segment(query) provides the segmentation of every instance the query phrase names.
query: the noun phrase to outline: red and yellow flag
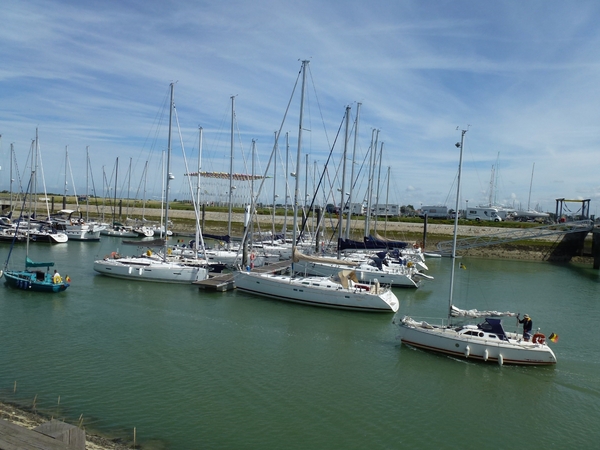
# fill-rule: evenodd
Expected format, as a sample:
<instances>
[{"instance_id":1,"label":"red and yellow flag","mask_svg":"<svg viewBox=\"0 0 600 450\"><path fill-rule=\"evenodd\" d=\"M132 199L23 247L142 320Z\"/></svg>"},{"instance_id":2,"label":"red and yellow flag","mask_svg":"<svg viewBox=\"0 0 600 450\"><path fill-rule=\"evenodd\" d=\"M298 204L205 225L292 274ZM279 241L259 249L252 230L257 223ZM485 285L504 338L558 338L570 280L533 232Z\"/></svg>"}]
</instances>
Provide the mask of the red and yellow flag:
<instances>
[{"instance_id":1,"label":"red and yellow flag","mask_svg":"<svg viewBox=\"0 0 600 450\"><path fill-rule=\"evenodd\" d=\"M548 339L554 343L556 343L558 341L559 337L557 334L553 333L551 333Z\"/></svg>"}]
</instances>

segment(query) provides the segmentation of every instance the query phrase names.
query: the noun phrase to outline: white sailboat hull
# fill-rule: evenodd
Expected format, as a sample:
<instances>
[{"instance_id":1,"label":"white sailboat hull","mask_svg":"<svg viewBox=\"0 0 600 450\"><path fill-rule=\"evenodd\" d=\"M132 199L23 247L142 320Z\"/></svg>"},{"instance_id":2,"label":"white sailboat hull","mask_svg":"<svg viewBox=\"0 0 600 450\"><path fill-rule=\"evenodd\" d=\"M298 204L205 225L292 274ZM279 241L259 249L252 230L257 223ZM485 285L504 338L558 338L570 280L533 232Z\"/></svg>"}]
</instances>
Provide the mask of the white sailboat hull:
<instances>
[{"instance_id":1,"label":"white sailboat hull","mask_svg":"<svg viewBox=\"0 0 600 450\"><path fill-rule=\"evenodd\" d=\"M192 266L188 266L172 262L155 260L143 257L131 257L117 259L107 258L95 261L93 267L96 272L107 276L124 279L140 281L189 284L206 279L208 276L208 271L205 267Z\"/></svg>"},{"instance_id":2,"label":"white sailboat hull","mask_svg":"<svg viewBox=\"0 0 600 450\"><path fill-rule=\"evenodd\" d=\"M497 337L491 337L490 333L478 332L482 337L469 335L450 327L434 327L422 322L416 322L406 316L400 323L400 338L402 343L412 346L457 357L489 362L495 362L501 365L506 364L531 365L556 365L556 358L551 348L547 345L524 341L520 335L513 335L504 340Z\"/></svg>"},{"instance_id":3,"label":"white sailboat hull","mask_svg":"<svg viewBox=\"0 0 600 450\"><path fill-rule=\"evenodd\" d=\"M322 277L294 277L262 273L246 272L236 272L234 277L236 288L249 293L281 300L314 306L372 312L397 312L399 305L398 299L390 289L384 289L378 294L365 290L366 286L358 287L343 288L340 284L330 279Z\"/></svg>"},{"instance_id":4,"label":"white sailboat hull","mask_svg":"<svg viewBox=\"0 0 600 450\"><path fill-rule=\"evenodd\" d=\"M62 232L49 232L45 231L29 230L29 238L31 241L38 242L61 243L66 243L68 240L68 235Z\"/></svg>"},{"instance_id":5,"label":"white sailboat hull","mask_svg":"<svg viewBox=\"0 0 600 450\"><path fill-rule=\"evenodd\" d=\"M65 228L65 232L70 240L85 241L96 241L100 240L100 233L102 229L100 226L97 230L95 227L84 224L82 225L67 225Z\"/></svg>"},{"instance_id":6,"label":"white sailboat hull","mask_svg":"<svg viewBox=\"0 0 600 450\"><path fill-rule=\"evenodd\" d=\"M131 238L140 237L137 233L130 229L119 229L106 227L105 229L101 231L101 235L116 237L127 238Z\"/></svg>"}]
</instances>

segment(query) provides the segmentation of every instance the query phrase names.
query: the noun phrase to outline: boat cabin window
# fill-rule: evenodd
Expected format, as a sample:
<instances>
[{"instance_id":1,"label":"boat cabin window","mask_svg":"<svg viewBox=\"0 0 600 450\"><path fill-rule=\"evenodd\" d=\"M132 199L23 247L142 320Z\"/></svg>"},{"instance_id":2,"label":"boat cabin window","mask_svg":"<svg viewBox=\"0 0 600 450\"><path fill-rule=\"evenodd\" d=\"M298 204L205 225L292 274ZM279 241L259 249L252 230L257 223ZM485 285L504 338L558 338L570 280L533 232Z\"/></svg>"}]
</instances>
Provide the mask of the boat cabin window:
<instances>
[{"instance_id":1,"label":"boat cabin window","mask_svg":"<svg viewBox=\"0 0 600 450\"><path fill-rule=\"evenodd\" d=\"M492 330L492 326L488 323L486 322L484 322L478 325L480 329L482 329L484 331L490 331Z\"/></svg>"}]
</instances>

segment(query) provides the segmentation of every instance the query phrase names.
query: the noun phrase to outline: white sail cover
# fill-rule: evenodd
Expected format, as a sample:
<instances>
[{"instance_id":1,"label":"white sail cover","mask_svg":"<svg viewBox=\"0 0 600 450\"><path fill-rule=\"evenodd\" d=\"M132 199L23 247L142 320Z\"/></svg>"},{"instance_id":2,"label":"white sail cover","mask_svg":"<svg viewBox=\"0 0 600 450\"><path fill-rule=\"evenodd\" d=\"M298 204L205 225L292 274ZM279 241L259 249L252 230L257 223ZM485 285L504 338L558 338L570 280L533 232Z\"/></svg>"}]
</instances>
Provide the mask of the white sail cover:
<instances>
[{"instance_id":1,"label":"white sail cover","mask_svg":"<svg viewBox=\"0 0 600 450\"><path fill-rule=\"evenodd\" d=\"M330 258L318 256L312 256L306 255L302 253L295 247L293 249L293 262L305 261L315 263L319 263L340 265L347 266L358 267L360 264L356 262L347 260L342 260L335 258Z\"/></svg>"},{"instance_id":2,"label":"white sail cover","mask_svg":"<svg viewBox=\"0 0 600 450\"><path fill-rule=\"evenodd\" d=\"M453 317L468 317L472 318L483 317L516 317L517 313L510 312L488 311L480 311L475 309L467 310L460 309L453 305L452 304L450 312Z\"/></svg>"}]
</instances>

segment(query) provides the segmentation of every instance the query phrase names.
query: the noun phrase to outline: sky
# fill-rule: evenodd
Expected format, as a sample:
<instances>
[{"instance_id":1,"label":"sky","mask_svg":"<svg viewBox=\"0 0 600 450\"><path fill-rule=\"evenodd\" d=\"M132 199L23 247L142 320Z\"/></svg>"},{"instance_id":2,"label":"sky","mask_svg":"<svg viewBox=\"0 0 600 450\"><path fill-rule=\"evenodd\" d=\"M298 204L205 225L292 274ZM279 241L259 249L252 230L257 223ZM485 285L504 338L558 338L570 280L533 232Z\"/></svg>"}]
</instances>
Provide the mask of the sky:
<instances>
[{"instance_id":1,"label":"sky","mask_svg":"<svg viewBox=\"0 0 600 450\"><path fill-rule=\"evenodd\" d=\"M597 215L600 196L598 110L600 103L600 3L593 1L566 2L549 0L511 1L378 0L232 1L135 1L5 0L0 3L0 190L27 189L32 145L37 131L43 181L47 193L111 196L158 198L164 185L163 167L168 158L172 175L170 198L189 198L197 183L186 172L227 172L267 175L258 200L284 202L286 178L293 198L296 179L283 175L298 172L299 195L311 194L324 172L316 203L340 202L344 147L346 154L345 192L356 201L367 199L368 173L372 173L373 195L382 203L419 206L438 205L455 206L461 135L465 129L459 207L493 204L555 212L557 199L591 199L590 212ZM202 178L201 194L215 201L227 198L229 182ZM297 172L302 60L307 63L299 168ZM168 153L169 84L173 83L175 108L170 159ZM370 165L373 135L377 135L376 165ZM346 108L350 106L348 144L344 146ZM276 132L280 133L274 165L270 164ZM236 181L236 196L250 189L245 182ZM569 202L568 207L575 212L581 205ZM202 151L199 144L199 126L202 130ZM359 125L355 144L354 125Z\"/></svg>"}]
</instances>

